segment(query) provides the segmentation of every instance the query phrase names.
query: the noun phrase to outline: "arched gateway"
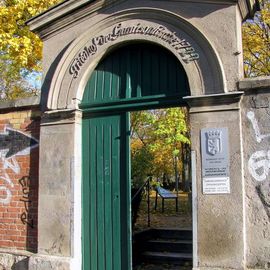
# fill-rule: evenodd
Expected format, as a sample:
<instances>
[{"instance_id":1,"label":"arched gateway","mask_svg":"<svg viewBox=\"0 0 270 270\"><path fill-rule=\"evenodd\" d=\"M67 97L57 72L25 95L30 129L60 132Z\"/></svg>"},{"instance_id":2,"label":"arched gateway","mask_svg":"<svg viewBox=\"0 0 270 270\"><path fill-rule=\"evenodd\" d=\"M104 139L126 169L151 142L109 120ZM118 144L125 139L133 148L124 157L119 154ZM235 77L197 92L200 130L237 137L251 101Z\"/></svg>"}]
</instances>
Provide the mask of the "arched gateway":
<instances>
[{"instance_id":1,"label":"arched gateway","mask_svg":"<svg viewBox=\"0 0 270 270\"><path fill-rule=\"evenodd\" d=\"M245 198L242 144L239 104L242 93L238 91L238 82L242 78L241 33L241 21L255 11L255 2L250 0L230 1L152 1L114 1L67 0L27 22L30 28L39 33L44 42L44 81L41 100L43 111L40 140L38 255L31 257L29 264L31 269L37 269L36 265L46 265L43 269L130 270L130 243L128 116L129 111L188 104L190 108L191 139L193 154L193 200L193 269L244 269L247 265Z\"/></svg>"},{"instance_id":2,"label":"arched gateway","mask_svg":"<svg viewBox=\"0 0 270 270\"><path fill-rule=\"evenodd\" d=\"M129 112L140 109L179 106L184 103L182 97L189 94L188 81L184 70L173 54L161 47L150 43L136 43L121 47L107 55L97 66L91 76L86 86L80 107L83 113L83 122L82 126L83 138L82 144L83 154L83 269L130 269L131 261L131 240L130 193L131 185L130 181L129 118Z\"/></svg>"}]
</instances>

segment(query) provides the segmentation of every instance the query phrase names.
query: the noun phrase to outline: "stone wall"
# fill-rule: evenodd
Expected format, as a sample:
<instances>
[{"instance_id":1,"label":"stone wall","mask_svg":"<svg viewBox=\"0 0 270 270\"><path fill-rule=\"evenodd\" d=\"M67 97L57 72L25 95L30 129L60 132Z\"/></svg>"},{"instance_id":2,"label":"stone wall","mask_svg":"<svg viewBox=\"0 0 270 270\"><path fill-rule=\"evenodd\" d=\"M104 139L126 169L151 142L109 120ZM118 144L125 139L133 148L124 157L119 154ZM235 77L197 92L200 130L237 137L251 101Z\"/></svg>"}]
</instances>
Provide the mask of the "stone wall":
<instances>
[{"instance_id":1,"label":"stone wall","mask_svg":"<svg viewBox=\"0 0 270 270\"><path fill-rule=\"evenodd\" d=\"M11 251L16 251L20 250L33 252L37 252L37 234L38 230L37 226L38 218L38 183L39 151L40 114L37 97L10 103L0 103L0 246L2 254ZM12 255L6 256L0 255L0 269L10 269L15 262L12 258ZM23 255L22 259L27 258Z\"/></svg>"},{"instance_id":2,"label":"stone wall","mask_svg":"<svg viewBox=\"0 0 270 270\"><path fill-rule=\"evenodd\" d=\"M254 269L270 269L270 180L269 176L270 164L270 77L259 79L245 79L239 83L239 90L243 91L239 108L237 100L241 97L241 92L229 95L212 97L213 102L208 100L209 108L202 99L203 106L198 107L198 98L191 111L191 115L194 119L193 124L193 144L199 148L199 129L212 126L229 126L230 133L231 170L234 176L231 180L232 194L227 195L229 201L225 202L212 196L208 198L199 195L200 208L198 226L199 237L198 242L199 251L198 262L198 269L209 269L215 267L223 268ZM0 270L71 269L70 263L71 253L69 244L70 240L69 232L71 229L69 219L74 219L65 213L70 213L70 204L72 202L71 189L62 194L66 199L60 205L58 200L54 206L47 206L54 203L52 191L47 194L43 183L40 194L38 181L39 167L39 147L41 114L38 105L38 99L29 99L22 101L0 104ZM43 160L41 168L44 176L49 171L48 165L53 155L56 160L66 160L70 165L69 153L73 147L74 119L73 113L71 118L53 116L54 121L43 118L43 137L55 142L55 151L59 153L49 153L44 143L43 148L47 158ZM49 234L59 234L58 228L64 234L67 240L63 241L63 249L57 246L55 250L47 248L54 245L48 239ZM39 217L39 232L46 232L39 235L39 247L38 244L38 195L43 199L40 206L47 209L47 216ZM52 210L62 219L49 217L62 224L49 227L48 217ZM55 175L59 174L64 179L68 179L69 170L64 175L62 167L58 164L57 170L53 170ZM231 244L230 249L226 248L224 242L226 238ZM59 183L65 187L71 186L62 179ZM65 138L65 151L59 151L63 144L63 138ZM208 208L213 198L216 208ZM50 190L56 188L55 184L51 183ZM235 111L228 116L225 111ZM217 230L223 226L223 233ZM66 206L57 210L58 205ZM241 185L241 172L244 177ZM241 205L243 205L243 214L241 214ZM217 237L212 236L214 230ZM60 143L58 149L56 141ZM211 245L207 246L211 238ZM59 186L58 191L64 188ZM55 168L53 161L51 167ZM61 152L63 157L58 157Z\"/></svg>"},{"instance_id":3,"label":"stone wall","mask_svg":"<svg viewBox=\"0 0 270 270\"><path fill-rule=\"evenodd\" d=\"M245 91L242 100L242 124L244 164L245 199L246 223L246 249L247 267L251 269L270 269L270 179L270 91L270 77L258 79L250 79L239 82L240 90Z\"/></svg>"}]
</instances>

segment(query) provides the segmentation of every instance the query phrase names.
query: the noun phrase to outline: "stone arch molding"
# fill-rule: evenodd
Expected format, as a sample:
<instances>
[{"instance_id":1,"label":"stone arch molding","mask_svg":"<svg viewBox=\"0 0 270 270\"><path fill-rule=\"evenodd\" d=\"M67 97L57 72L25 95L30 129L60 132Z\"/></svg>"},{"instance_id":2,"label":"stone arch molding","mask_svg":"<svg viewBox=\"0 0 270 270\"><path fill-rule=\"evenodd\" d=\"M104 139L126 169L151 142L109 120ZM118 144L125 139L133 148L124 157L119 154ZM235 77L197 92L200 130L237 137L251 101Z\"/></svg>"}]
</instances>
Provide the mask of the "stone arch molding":
<instances>
[{"instance_id":1,"label":"stone arch molding","mask_svg":"<svg viewBox=\"0 0 270 270\"><path fill-rule=\"evenodd\" d=\"M183 18L175 14L163 10L148 8L142 9L131 9L118 12L95 24L85 33L73 42L63 56L57 67L52 79L47 104L48 110L72 109L76 109L82 98L85 86L92 72L103 57L111 50L125 43L138 41L151 42L158 44L172 52L182 64L187 74L192 96L200 95L221 93L226 91L224 76L221 63L217 54L207 38L197 29Z\"/></svg>"}]
</instances>

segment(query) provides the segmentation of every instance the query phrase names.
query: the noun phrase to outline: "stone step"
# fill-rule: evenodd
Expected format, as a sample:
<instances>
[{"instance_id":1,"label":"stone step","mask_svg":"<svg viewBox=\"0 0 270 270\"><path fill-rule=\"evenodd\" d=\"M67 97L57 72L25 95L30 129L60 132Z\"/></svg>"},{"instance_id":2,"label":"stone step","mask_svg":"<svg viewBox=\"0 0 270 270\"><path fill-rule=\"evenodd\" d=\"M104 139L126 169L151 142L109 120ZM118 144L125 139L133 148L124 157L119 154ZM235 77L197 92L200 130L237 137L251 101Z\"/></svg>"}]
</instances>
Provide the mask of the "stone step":
<instances>
[{"instance_id":1,"label":"stone step","mask_svg":"<svg viewBox=\"0 0 270 270\"><path fill-rule=\"evenodd\" d=\"M192 240L182 240L162 239L155 239L153 240L149 240L145 245L145 250L150 251L169 252L177 252L192 253Z\"/></svg>"},{"instance_id":2,"label":"stone step","mask_svg":"<svg viewBox=\"0 0 270 270\"><path fill-rule=\"evenodd\" d=\"M187 253L167 252L158 252L146 251L142 254L142 258L143 262L157 264L169 264L173 265L190 266L192 265L192 255L191 253Z\"/></svg>"},{"instance_id":3,"label":"stone step","mask_svg":"<svg viewBox=\"0 0 270 270\"><path fill-rule=\"evenodd\" d=\"M159 239L168 239L187 240L192 240L192 230L187 228L188 229L174 229L176 228L171 229L165 228L167 229L164 228L160 229L154 229L152 233L152 238Z\"/></svg>"},{"instance_id":4,"label":"stone step","mask_svg":"<svg viewBox=\"0 0 270 270\"><path fill-rule=\"evenodd\" d=\"M159 229L151 229L136 234L133 238L133 261L135 264L139 263L145 263L164 264L184 266L192 266L192 230L188 228L178 229L172 228L161 228Z\"/></svg>"}]
</instances>

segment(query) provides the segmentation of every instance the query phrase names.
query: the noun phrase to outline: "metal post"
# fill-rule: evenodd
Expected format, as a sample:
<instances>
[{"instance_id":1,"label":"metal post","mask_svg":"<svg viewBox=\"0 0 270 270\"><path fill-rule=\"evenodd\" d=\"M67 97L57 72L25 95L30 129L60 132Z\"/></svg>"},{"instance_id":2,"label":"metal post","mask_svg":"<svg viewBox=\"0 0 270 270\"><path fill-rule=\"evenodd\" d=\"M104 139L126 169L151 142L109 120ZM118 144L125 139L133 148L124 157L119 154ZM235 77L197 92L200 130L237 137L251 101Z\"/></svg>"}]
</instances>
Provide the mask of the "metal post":
<instances>
[{"instance_id":1,"label":"metal post","mask_svg":"<svg viewBox=\"0 0 270 270\"><path fill-rule=\"evenodd\" d=\"M178 196L179 188L178 177L177 162L177 156L174 157L175 165L175 174L176 188L176 193L177 197L176 204L176 209L178 209Z\"/></svg>"},{"instance_id":2,"label":"metal post","mask_svg":"<svg viewBox=\"0 0 270 270\"><path fill-rule=\"evenodd\" d=\"M147 199L148 207L148 227L150 227L150 184L149 177L147 181L147 186L148 200Z\"/></svg>"}]
</instances>

